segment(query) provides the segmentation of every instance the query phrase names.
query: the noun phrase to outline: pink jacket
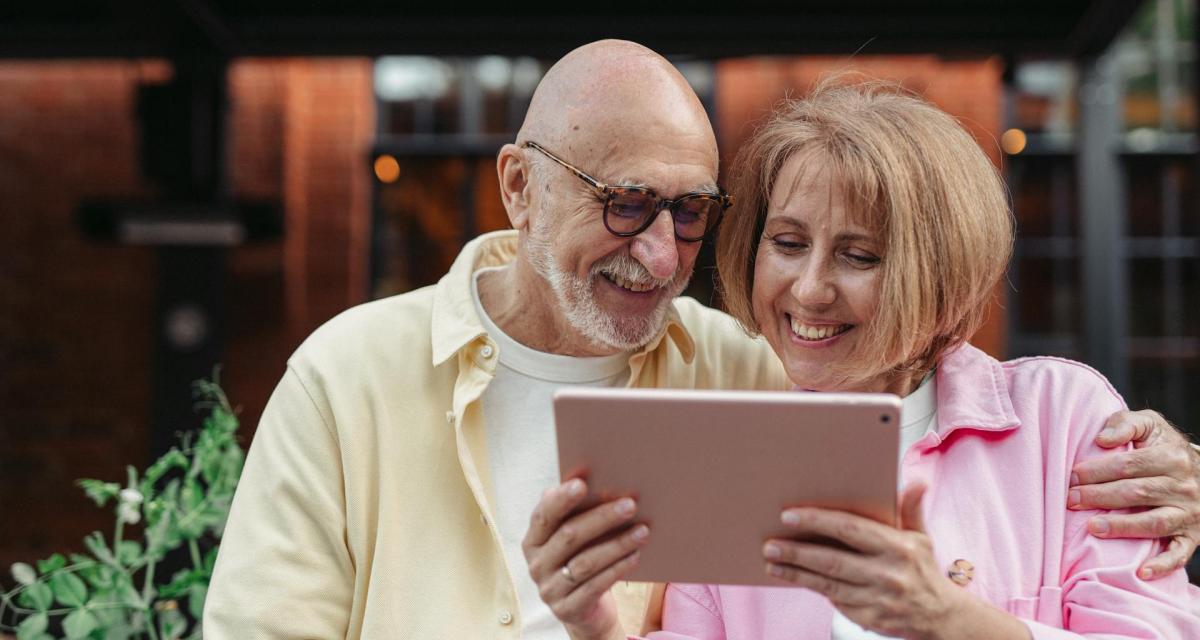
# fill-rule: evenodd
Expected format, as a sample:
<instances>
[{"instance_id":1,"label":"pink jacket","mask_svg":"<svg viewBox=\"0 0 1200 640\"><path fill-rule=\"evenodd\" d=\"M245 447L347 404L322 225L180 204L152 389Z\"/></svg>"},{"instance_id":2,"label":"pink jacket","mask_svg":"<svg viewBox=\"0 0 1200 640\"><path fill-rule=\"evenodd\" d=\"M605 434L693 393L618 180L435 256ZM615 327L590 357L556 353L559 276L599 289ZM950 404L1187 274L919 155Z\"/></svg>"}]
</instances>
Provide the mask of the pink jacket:
<instances>
[{"instance_id":1,"label":"pink jacket","mask_svg":"<svg viewBox=\"0 0 1200 640\"><path fill-rule=\"evenodd\" d=\"M967 344L944 356L937 370L937 430L916 442L901 462L905 481L923 479L930 485L924 503L925 519L940 567L965 558L975 566L974 579L966 589L1024 621L1035 639L1074 638L1096 634L1106 637L1200 639L1200 618L1183 570L1148 583L1134 574L1141 561L1160 550L1159 542L1139 540L1100 540L1088 534L1085 522L1096 512L1076 512L1065 509L1072 465L1102 452L1093 441L1108 416L1126 405L1102 375L1079 363L1052 357L1027 358L1001 363ZM805 589L671 584L665 593L662 631L649 635L654 640L693 638L714 639L829 638L833 607L824 597Z\"/></svg>"}]
</instances>

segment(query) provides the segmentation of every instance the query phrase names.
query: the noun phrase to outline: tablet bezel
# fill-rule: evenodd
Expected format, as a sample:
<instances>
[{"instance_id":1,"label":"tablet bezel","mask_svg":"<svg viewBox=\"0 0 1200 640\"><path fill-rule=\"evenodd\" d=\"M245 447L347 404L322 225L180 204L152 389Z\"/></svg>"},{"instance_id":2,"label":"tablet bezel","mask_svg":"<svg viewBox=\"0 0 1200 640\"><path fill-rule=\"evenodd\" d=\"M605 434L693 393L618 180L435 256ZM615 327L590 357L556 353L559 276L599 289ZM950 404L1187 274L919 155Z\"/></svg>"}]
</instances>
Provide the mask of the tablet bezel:
<instances>
[{"instance_id":1,"label":"tablet bezel","mask_svg":"<svg viewBox=\"0 0 1200 640\"><path fill-rule=\"evenodd\" d=\"M553 400L561 478L585 477L589 484L589 504L628 495L639 500L637 521L649 524L652 534L628 580L782 586L782 582L766 574L760 548L768 537L789 537L778 516L788 506L821 506L849 511L892 525L896 519L900 399L890 394L583 388L567 388L556 392Z\"/></svg>"}]
</instances>

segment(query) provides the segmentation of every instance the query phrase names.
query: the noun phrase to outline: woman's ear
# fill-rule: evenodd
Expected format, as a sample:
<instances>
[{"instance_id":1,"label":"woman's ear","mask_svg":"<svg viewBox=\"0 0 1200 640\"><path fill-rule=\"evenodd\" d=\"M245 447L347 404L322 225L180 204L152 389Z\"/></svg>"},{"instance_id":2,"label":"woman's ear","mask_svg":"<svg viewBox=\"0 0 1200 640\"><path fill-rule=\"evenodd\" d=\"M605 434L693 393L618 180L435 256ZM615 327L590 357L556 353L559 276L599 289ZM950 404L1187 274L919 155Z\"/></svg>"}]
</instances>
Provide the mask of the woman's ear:
<instances>
[{"instance_id":1,"label":"woman's ear","mask_svg":"<svg viewBox=\"0 0 1200 640\"><path fill-rule=\"evenodd\" d=\"M520 148L513 144L505 144L497 155L497 168L501 198L511 225L514 229L525 230L529 223L530 197L530 169Z\"/></svg>"}]
</instances>

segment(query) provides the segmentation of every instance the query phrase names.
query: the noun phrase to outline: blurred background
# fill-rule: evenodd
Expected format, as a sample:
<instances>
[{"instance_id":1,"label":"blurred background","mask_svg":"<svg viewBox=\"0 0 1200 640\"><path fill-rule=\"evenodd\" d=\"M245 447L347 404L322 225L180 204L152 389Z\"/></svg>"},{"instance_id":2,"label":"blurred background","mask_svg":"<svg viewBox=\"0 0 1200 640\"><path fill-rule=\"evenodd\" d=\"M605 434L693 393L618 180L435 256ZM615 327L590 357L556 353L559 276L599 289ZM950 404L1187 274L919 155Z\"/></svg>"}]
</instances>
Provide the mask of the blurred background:
<instances>
[{"instance_id":1,"label":"blurred background","mask_svg":"<svg viewBox=\"0 0 1200 640\"><path fill-rule=\"evenodd\" d=\"M311 331L346 307L434 283L468 238L508 225L497 191L494 153L515 136L536 83L553 61L577 45L607 36L634 39L672 58L706 104L727 162L766 111L784 95L799 95L824 72L848 69L899 81L961 119L1005 173L1018 219L1018 248L998 304L975 342L1000 358L1052 353L1086 361L1106 374L1134 408L1153 407L1192 433L1200 433L1200 211L1197 206L1197 14L1194 0L918 1L796 1L781 9L742 3L715 14L667 6L462 15L446 9L372 1L178 0L39 3L15 0L0 7L0 567L81 547L81 537L112 522L72 484L79 477L121 480L126 463L143 466L196 423L189 383L223 364L221 382L241 413L246 444L289 355ZM711 247L705 248L689 295L713 305Z\"/></svg>"}]
</instances>

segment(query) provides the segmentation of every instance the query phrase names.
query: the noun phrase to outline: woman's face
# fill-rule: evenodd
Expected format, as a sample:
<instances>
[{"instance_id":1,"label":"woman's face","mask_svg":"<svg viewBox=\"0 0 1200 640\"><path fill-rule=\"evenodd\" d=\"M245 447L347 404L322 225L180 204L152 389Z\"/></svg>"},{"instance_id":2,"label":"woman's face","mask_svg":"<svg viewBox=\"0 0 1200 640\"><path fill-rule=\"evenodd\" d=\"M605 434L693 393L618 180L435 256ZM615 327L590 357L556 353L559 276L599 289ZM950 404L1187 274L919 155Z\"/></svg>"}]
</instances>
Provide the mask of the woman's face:
<instances>
[{"instance_id":1,"label":"woman's face","mask_svg":"<svg viewBox=\"0 0 1200 640\"><path fill-rule=\"evenodd\" d=\"M863 329L877 312L881 275L882 239L852 220L839 186L834 183L818 158L791 157L780 170L770 196L764 232L760 240L755 267L752 302L759 329L781 359L792 382L802 388L823 391L897 391L889 375L883 374L851 389L843 387L832 365L845 359L862 337Z\"/></svg>"}]
</instances>

